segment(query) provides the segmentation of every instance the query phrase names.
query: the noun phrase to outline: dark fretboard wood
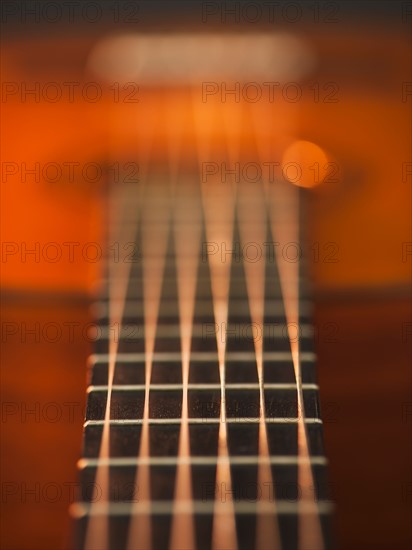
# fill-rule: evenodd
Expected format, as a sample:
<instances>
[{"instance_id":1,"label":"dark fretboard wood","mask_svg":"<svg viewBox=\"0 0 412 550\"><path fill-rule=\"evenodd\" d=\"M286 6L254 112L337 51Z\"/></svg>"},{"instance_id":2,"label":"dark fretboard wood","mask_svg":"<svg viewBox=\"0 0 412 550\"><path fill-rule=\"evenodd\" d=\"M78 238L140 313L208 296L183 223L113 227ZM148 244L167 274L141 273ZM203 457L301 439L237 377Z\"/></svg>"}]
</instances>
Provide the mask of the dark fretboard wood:
<instances>
[{"instance_id":1,"label":"dark fretboard wood","mask_svg":"<svg viewBox=\"0 0 412 550\"><path fill-rule=\"evenodd\" d=\"M176 236L173 230L173 220L168 222L167 246L159 308L148 404L149 456L142 457L139 453L143 428L146 384L145 359L146 333L143 301L144 283L142 244L142 221L137 222L133 239L137 251L127 276L127 291L121 326L111 327L110 308L110 274L102 281L100 297L95 306L95 313L101 330L90 365L83 457L79 463L82 488L82 498L73 508L77 526L77 549L94 548L86 538L91 519L99 514L108 516L108 538L104 550L127 549L132 520L136 513L146 516L151 526L151 546L154 550L169 549L174 512L177 468L183 459L190 464L192 503L196 550L213 548L212 537L215 501L233 493L237 547L246 550L257 548L257 506L263 491L271 492L261 513L276 517L279 528L281 549L302 549L299 537L299 514L304 514L298 471L303 459L298 450L298 423L304 418L313 484L311 497L320 521L323 548L331 549L330 516L332 507L329 499L316 378L312 327L310 323L310 301L302 262L299 285L299 343L301 380L297 382L292 357L277 257L268 245L262 247L265 263L264 302L264 325L260 327L263 344L264 397L267 441L270 456L263 456L259 447L259 384L245 271L246 258L235 252L242 243L239 217L234 218L227 331L220 327L216 338L209 255L202 254L202 243L207 243L204 218L201 224L189 376L187 391L190 456L182 458L179 453L179 439L182 427L183 384L176 259ZM222 459L218 451L218 441L221 405L221 387L218 359L217 336L226 338L225 370L227 441L232 486L215 488L217 466ZM110 340L119 337L111 395L109 456L101 457L101 450L109 383ZM151 502L139 506L138 469L147 464L150 483ZM97 473L104 463L109 468L108 495L102 494L100 486L94 496L91 489L98 478ZM268 462L274 487L258 484L258 465ZM265 222L266 243L277 242L269 217ZM303 391L304 412L298 410L297 386ZM263 550L274 548L270 540ZM178 512L185 513L184 505Z\"/></svg>"}]
</instances>

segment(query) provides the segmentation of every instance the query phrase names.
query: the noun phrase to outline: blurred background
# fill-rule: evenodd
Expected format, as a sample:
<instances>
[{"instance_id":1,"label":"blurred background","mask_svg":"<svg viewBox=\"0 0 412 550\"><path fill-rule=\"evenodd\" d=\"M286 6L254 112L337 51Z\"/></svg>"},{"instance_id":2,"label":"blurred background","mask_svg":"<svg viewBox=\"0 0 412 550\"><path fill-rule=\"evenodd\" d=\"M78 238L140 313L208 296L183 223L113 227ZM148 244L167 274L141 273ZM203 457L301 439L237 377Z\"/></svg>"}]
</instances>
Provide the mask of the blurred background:
<instances>
[{"instance_id":1,"label":"blurred background","mask_svg":"<svg viewBox=\"0 0 412 550\"><path fill-rule=\"evenodd\" d=\"M411 354L412 326L410 292L412 256L411 213L411 108L412 102L411 43L412 3L393 0L361 2L161 2L157 1L33 2L2 2L1 207L2 379L2 548L13 550L66 548L69 535L68 509L76 490L86 386L86 359L92 348L90 304L94 282L103 268L108 185L137 180L144 163L149 133L157 135L152 153L159 162L165 162L165 145L176 139L171 114L185 118L184 92L178 86L180 75L154 74L150 66L133 76L135 39L157 35L168 48L175 35L279 36L301 52L295 59L286 45L274 63L289 70L268 80L276 82L274 101L255 102L245 99L244 88L226 100L235 120L239 112L254 112L263 136L269 119L276 120L286 138L274 137L286 162L288 147L298 140L318 145L307 161L328 169L310 180L304 232L311 252L309 266L313 282L318 369L331 488L336 504L336 532L340 549L407 549L411 542ZM211 74L210 105L215 117L222 99L222 76ZM212 53L195 41L189 66L205 65ZM203 123L218 148L222 139L219 121ZM194 130L187 122L181 144L190 148ZM242 135L243 150L256 147L249 135ZM246 50L238 53L246 57L239 70L252 66ZM149 61L156 44L145 40Z\"/></svg>"}]
</instances>

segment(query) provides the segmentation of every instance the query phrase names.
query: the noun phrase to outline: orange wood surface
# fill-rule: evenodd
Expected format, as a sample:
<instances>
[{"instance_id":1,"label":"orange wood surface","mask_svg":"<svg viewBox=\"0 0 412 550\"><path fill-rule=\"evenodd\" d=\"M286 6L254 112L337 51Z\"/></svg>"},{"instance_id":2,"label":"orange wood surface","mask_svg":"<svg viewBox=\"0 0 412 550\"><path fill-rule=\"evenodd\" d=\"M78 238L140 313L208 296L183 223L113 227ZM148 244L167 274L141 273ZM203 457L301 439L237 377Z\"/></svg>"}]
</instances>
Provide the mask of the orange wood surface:
<instances>
[{"instance_id":1,"label":"orange wood surface","mask_svg":"<svg viewBox=\"0 0 412 550\"><path fill-rule=\"evenodd\" d=\"M410 321L410 306L398 298L371 300L348 294L344 300L318 301L315 313L315 327L333 322L338 328L335 342L328 342L321 334L316 346L319 355L318 372L331 491L336 503L336 531L341 550L406 550L410 547L411 533L410 517L411 507L411 419L410 415L411 355L410 341L403 338L401 324ZM80 454L82 419L85 403L86 372L85 365L91 344L80 333L91 320L86 305L55 301L48 305L34 302L16 307L4 307L3 321L33 328L35 321L43 328L49 323L78 323L72 340L67 330L56 344L43 338L36 344L34 337L19 331L8 339L3 352L2 389L3 407L7 403L17 404L17 408L7 409L7 419L2 426L2 548L9 550L52 550L70 547L68 509L72 499L68 486L75 487L78 481L75 465ZM61 489L60 497L54 502L56 487ZM57 411L61 411L61 418L56 422ZM30 409L38 411L37 416L29 413Z\"/></svg>"},{"instance_id":2,"label":"orange wood surface","mask_svg":"<svg viewBox=\"0 0 412 550\"><path fill-rule=\"evenodd\" d=\"M411 163L410 96L402 96L404 83L408 81L408 37L382 32L378 41L359 31L353 33L350 52L346 51L342 41L329 35L311 38L321 60L317 72L301 84L303 96L297 105L286 102L269 104L260 113L262 128L269 117L275 119L279 134L284 129L285 109L289 109L299 121L292 138L313 141L326 150L339 167L338 182L321 186L316 192L310 224L310 238L322 244L333 240L340 248L338 264L320 262L312 267L314 282L321 287L349 287L407 284L410 278L410 263L401 256L403 243L410 241ZM70 288L87 291L103 263L88 262L82 255L83 246L91 242L102 243L102 191L113 172L104 169L114 163L139 162L140 145L144 145L148 127L156 121L157 140L153 154L165 159L165 142L174 138L173 129L164 117L165 94L173 108L173 92L178 103L179 91L142 90L138 103L113 102L113 91L102 85L102 98L94 104L80 98L54 103L21 99L21 91L9 94L2 106L2 160L3 164L2 199L2 239L16 244L3 261L3 287ZM27 84L70 81L87 82L96 80L83 70L93 43L89 40L54 39L52 48L47 48L47 40L40 40L31 51L24 42L11 43L3 54L3 81ZM23 182L24 162L29 169L37 162L42 168L50 163L78 163L75 180L70 182L69 169L63 168L62 178L53 184L41 176L38 182L29 174ZM40 260L37 264L33 254L22 264L22 243L29 249L38 241L41 250L52 241L57 242L64 253L62 259L55 263ZM338 88L336 103L327 103L315 101L309 87L312 81L323 83L334 82ZM219 105L214 115L213 104L207 106L204 119L215 142L222 141L224 125L219 120ZM93 183L81 176L81 170L88 163L97 163L103 174ZM193 142L196 126L189 119L183 134L183 148ZM68 260L68 248L62 244L69 241L80 242L74 263ZM225 109L232 109L235 115L251 107L227 103ZM30 68L36 58L44 62L37 71ZM251 144L251 135L246 126L244 142ZM351 63L354 78L345 66ZM374 70L364 70L371 63ZM282 155L281 147L274 160ZM73 63L66 65L69 55Z\"/></svg>"}]
</instances>

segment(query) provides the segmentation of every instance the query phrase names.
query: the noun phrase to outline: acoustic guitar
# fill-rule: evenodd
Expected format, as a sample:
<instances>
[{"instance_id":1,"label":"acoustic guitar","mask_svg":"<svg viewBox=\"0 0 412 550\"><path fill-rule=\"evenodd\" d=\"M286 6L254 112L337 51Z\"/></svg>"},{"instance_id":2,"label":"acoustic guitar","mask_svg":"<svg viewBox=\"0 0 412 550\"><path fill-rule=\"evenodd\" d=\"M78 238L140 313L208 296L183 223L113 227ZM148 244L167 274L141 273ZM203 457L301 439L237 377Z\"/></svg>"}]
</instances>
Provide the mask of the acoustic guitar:
<instances>
[{"instance_id":1,"label":"acoustic guitar","mask_svg":"<svg viewBox=\"0 0 412 550\"><path fill-rule=\"evenodd\" d=\"M19 37L21 21L7 5L8 50L5 55L4 128L10 140L4 145L2 193L7 231L2 253L6 321L2 335L12 368L5 371L4 430L10 446L4 455L5 548L55 548L62 539L62 521L70 508L71 526L66 546L71 549L307 549L362 548L407 548L408 539L408 447L399 441L409 428L408 397L409 310L405 300L410 273L409 223L410 167L408 148L410 100L406 44L409 13L403 3L381 9L395 18L385 31L367 7L347 11L341 3L284 6L277 15L280 31L273 31L275 12L267 12L255 24L251 12L236 3L233 13L212 2L174 15L139 2L100 6L104 17L93 28L90 12L78 25L86 34L37 37L35 31L51 24L40 10L33 36ZM371 388L371 378L381 387L387 406L380 411ZM402 450L402 461L385 478L383 466ZM45 452L42 466L30 459L40 441ZM25 530L18 527L29 505L34 513ZM387 450L374 430L386 430ZM39 526L43 516L52 520L47 530ZM392 418L397 429L387 428L383 419ZM87 388L82 382L88 353ZM31 452L25 460L19 441ZM317 354L319 358L320 392L317 382ZM62 417L49 416L54 406ZM394 503L390 511L384 495Z\"/></svg>"}]
</instances>

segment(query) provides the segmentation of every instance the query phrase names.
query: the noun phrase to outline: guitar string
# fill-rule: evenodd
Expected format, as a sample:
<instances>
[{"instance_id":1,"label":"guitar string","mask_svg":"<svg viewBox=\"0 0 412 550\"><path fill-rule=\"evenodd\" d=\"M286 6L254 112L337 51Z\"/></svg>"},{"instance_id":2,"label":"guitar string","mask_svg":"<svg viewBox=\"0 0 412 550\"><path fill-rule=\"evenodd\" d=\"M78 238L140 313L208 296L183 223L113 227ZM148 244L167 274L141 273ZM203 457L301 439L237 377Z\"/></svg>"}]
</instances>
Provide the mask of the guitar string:
<instances>
[{"instance_id":1,"label":"guitar string","mask_svg":"<svg viewBox=\"0 0 412 550\"><path fill-rule=\"evenodd\" d=\"M284 305L296 385L297 409L298 420L297 425L298 471L298 550L323 550L324 546L318 506L315 500L315 490L314 481L310 459L310 453L307 432L305 424L305 416L300 358L299 340L293 333L293 327L299 328L299 274L300 258L295 261L289 261L281 256L280 249L276 246L276 252L282 296ZM283 186L282 194L274 192L271 199L272 213L272 233L280 243L299 243L299 188L293 186L289 183ZM288 219L284 219L285 211L288 215Z\"/></svg>"},{"instance_id":2,"label":"guitar string","mask_svg":"<svg viewBox=\"0 0 412 550\"><path fill-rule=\"evenodd\" d=\"M138 505L150 501L149 432L148 425L150 390L150 380L153 354L154 338L157 323L156 300L159 285L162 286L157 272L155 278L156 284L153 298L149 290L146 295L146 288L150 279L147 275L148 268L147 263L148 247L150 232L150 217L148 213L153 205L150 200L150 185L152 154L154 146L154 139L159 123L159 112L150 105L150 98L145 97L146 108L145 113L146 119L145 134L138 144L139 158L139 168L142 184L142 189L140 207L141 213L139 230L142 249L141 254L141 259L143 306L145 352L144 356L145 366L145 382L143 412L138 454L138 458L142 458L144 463L136 468L134 480L134 490L131 515L127 538L126 547L135 550L151 550L151 527L150 518L133 512ZM151 312L152 307L154 311L152 317Z\"/></svg>"},{"instance_id":3,"label":"guitar string","mask_svg":"<svg viewBox=\"0 0 412 550\"><path fill-rule=\"evenodd\" d=\"M320 523L319 509L315 501L313 474L309 460L310 454L305 421L301 368L301 356L296 338L292 333L292 326L299 327L299 263L286 262L280 254L279 247L276 247L276 261L278 268L282 300L284 306L296 386L298 417L297 421L298 497L298 550L323 550L323 542ZM266 104L255 103L248 106L253 114L252 119L254 123L258 156L260 165L277 158L273 155L274 147L278 151L284 150L289 134L293 135L293 128L297 128L298 118L298 110L290 108L290 105L283 105L281 109L272 105L272 113L268 112ZM279 189L279 183L274 187L275 178L273 172L263 173L263 185L272 234L280 243L299 243L299 215L298 188L289 183L284 183L283 188ZM285 132L285 128L289 128L289 132ZM284 217L287 212L286 224ZM274 124L275 119L278 127Z\"/></svg>"},{"instance_id":4,"label":"guitar string","mask_svg":"<svg viewBox=\"0 0 412 550\"><path fill-rule=\"evenodd\" d=\"M263 358L265 293L266 281L266 258L263 253L258 262L245 261L245 277L252 323L261 328L261 338L254 338L256 361L259 389L259 404L260 410L258 443L259 447L258 454L265 459L258 465L258 489L262 497L257 499L256 522L256 548L276 550L282 548L282 544L279 529L274 478L269 460L270 454L268 433L267 433ZM247 183L242 186L243 192L242 200L240 204L240 219L243 219L241 238L246 243L250 240L259 244L262 250L266 237L268 220L268 213L264 201L264 182L251 184ZM248 133L253 137L256 146L257 136L260 126L255 120L257 114L250 109L245 109L244 118L247 122ZM269 503L273 505L273 515L264 514L262 509Z\"/></svg>"},{"instance_id":5,"label":"guitar string","mask_svg":"<svg viewBox=\"0 0 412 550\"><path fill-rule=\"evenodd\" d=\"M212 550L234 550L238 547L236 529L228 444L228 437L226 413L226 367L225 363L226 345L226 326L227 328L231 261L222 262L217 255L208 255L209 262L214 316L216 328L216 339L220 380L220 413L218 435L218 460L215 483L216 487L212 532ZM206 238L208 242L216 243L220 246L230 250L232 246L234 223L234 192L230 187L221 183L219 176L215 174L206 183L202 177L201 192L205 223ZM203 103L199 105L199 97L194 90L192 95L196 117L195 117L198 154L198 158L200 162L211 158L212 148L212 136L210 132L205 132L205 128L213 129L220 126L213 124L214 117L221 115L215 108L213 112ZM207 125L202 124L206 119Z\"/></svg>"},{"instance_id":6,"label":"guitar string","mask_svg":"<svg viewBox=\"0 0 412 550\"><path fill-rule=\"evenodd\" d=\"M142 215L142 243L143 299L145 342L145 389L143 414L139 450L139 459L150 459L149 421L150 415L150 387L159 310L163 280L168 236L170 228L169 211L167 203L167 189L161 187L162 182L154 181L153 189L147 184L148 190L144 200L144 207ZM150 550L152 546L152 517L137 512L143 503L149 503L151 499L150 478L150 465L143 462L137 469L136 484L139 496L133 501L127 546L128 550ZM159 191L159 186L161 199L156 198L156 191Z\"/></svg>"},{"instance_id":7,"label":"guitar string","mask_svg":"<svg viewBox=\"0 0 412 550\"><path fill-rule=\"evenodd\" d=\"M94 485L100 492L99 499L106 510L103 514L93 514L94 508L97 504L97 500L92 500L89 520L87 524L84 545L85 550L107 550L109 543L109 526L108 513L110 505L110 471L106 462L110 455L110 424L112 392L118 353L120 335L123 327L123 317L131 273L131 263L119 258L108 261L109 320L110 326L117 330L118 336L109 339L107 396L102 434L99 450L99 460ZM148 162L153 144L152 139L157 119L153 119L154 110L149 110L152 116L152 124L148 124L149 130L143 141L139 146L141 162L139 166L142 177L140 186L136 188L135 184L118 186L112 184L109 204L109 232L113 242L124 243L134 242L139 221L140 197L143 193L149 163ZM108 112L114 143L116 132L123 132L123 127L119 128L117 113L112 110ZM125 216L128 223L124 223ZM113 154L116 149L113 145Z\"/></svg>"},{"instance_id":8,"label":"guitar string","mask_svg":"<svg viewBox=\"0 0 412 550\"><path fill-rule=\"evenodd\" d=\"M245 282L252 325L262 329L262 337L253 337L259 389L259 408L258 455L265 458L269 457L268 435L266 425L263 368L263 331L264 309L265 267L265 257L260 258L258 262L248 262L243 253L242 261L245 272ZM257 477L256 524L256 548L263 550L277 550L281 548L281 543L276 510L276 502L273 498L274 485L272 471L268 460L259 462ZM249 242L265 243L265 210L256 198L256 185L251 189L255 192L251 193L249 184L235 177L236 186L239 192L236 207L239 224L240 238L247 248ZM243 104L231 103L225 105L223 112L223 121L228 143L228 156L231 166L241 166L241 137L246 129L254 139L254 127L250 123L250 112L246 112ZM268 504L273 506L273 514L267 514ZM266 505L266 514L264 510Z\"/></svg>"},{"instance_id":9,"label":"guitar string","mask_svg":"<svg viewBox=\"0 0 412 550\"><path fill-rule=\"evenodd\" d=\"M85 538L85 550L107 550L109 542L109 523L110 489L109 468L104 459L108 459L110 455L110 422L112 393L120 335L122 328L122 321L126 298L131 262L118 261L114 258L108 262L109 280L109 312L110 326L117 331L117 336L109 339L109 349L107 393L102 434L99 452L99 460L94 485L100 493L99 501L107 508L107 513L99 514L93 514L93 509L97 502L97 497L92 499L90 516L87 526ZM135 234L138 216L134 216L135 224L128 228L117 222L115 216L121 216L127 207L132 208L137 198L135 193L134 199L128 196L129 188L120 190L116 187L112 187L110 204L112 216L109 232L114 239L118 238L118 242L130 242L130 235Z\"/></svg>"},{"instance_id":10,"label":"guitar string","mask_svg":"<svg viewBox=\"0 0 412 550\"><path fill-rule=\"evenodd\" d=\"M182 380L182 405L177 464L170 543L170 550L193 550L195 546L195 530L192 481L190 459L190 443L188 403L188 389L192 333L198 276L200 240L201 236L201 213L198 202L197 191L197 183L192 181L180 181L180 196L176 185L174 197L175 201L175 206L173 218L174 226L176 269L181 348L182 358L181 364ZM172 179L174 184L174 173L177 181L178 159L173 155L180 157L180 140L176 136L168 141L176 144L171 153L172 161L171 165ZM174 102L174 109L170 109L181 123L185 105L178 105ZM178 506L183 503L187 503L189 510L188 514L179 513Z\"/></svg>"},{"instance_id":11,"label":"guitar string","mask_svg":"<svg viewBox=\"0 0 412 550\"><path fill-rule=\"evenodd\" d=\"M189 428L188 419L188 393L190 357L194 308L197 278L198 258L198 251L200 239L200 231L193 222L188 233L186 227L186 241L185 243L184 227L175 226L178 245L177 246L178 302L180 321L182 364L182 405L181 422L179 438L178 462L176 476L174 502L176 506L183 502L192 503L192 484L191 469L189 460L190 456ZM190 550L194 548L194 522L193 511L188 515L180 514L176 510L173 515L171 534L171 550ZM188 210L194 207L186 203Z\"/></svg>"},{"instance_id":12,"label":"guitar string","mask_svg":"<svg viewBox=\"0 0 412 550\"><path fill-rule=\"evenodd\" d=\"M264 332L265 276L265 257L264 253L256 262L253 258L248 258L243 253L243 259L246 283L252 326L257 327L258 332L253 336L259 389L259 402L260 414L258 442L258 455L264 459L258 466L257 481L256 539L256 548L263 550L277 550L281 548L281 544L276 507L276 499L273 498L274 482L269 459L270 454L266 424L263 357ZM247 189L242 185L239 206L240 236L243 243L242 251L250 243L256 244L262 248L266 237L266 215L261 192L257 184L253 184L253 189ZM273 515L264 514L260 509L269 503L273 505Z\"/></svg>"}]
</instances>

